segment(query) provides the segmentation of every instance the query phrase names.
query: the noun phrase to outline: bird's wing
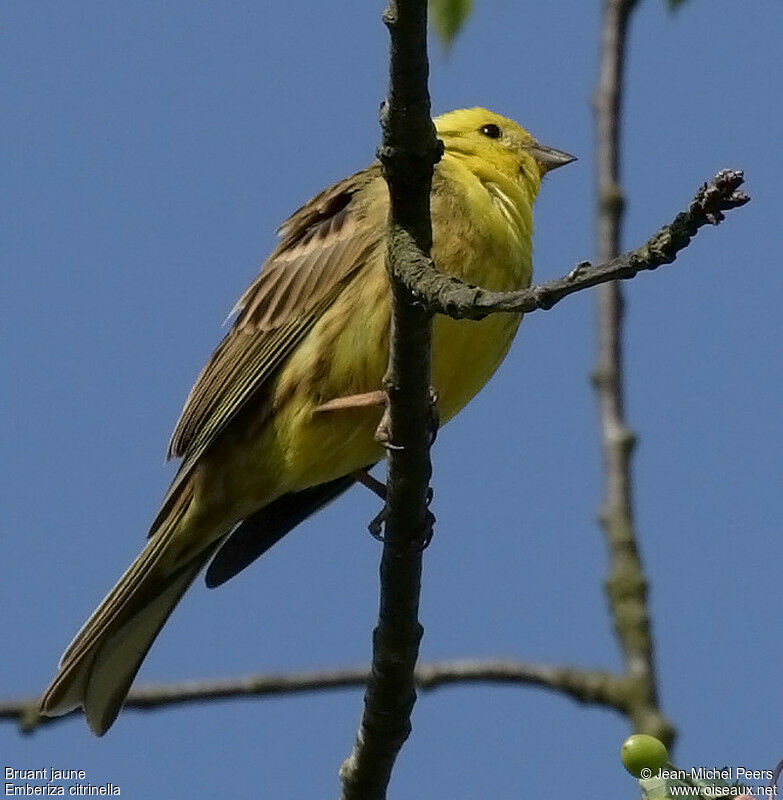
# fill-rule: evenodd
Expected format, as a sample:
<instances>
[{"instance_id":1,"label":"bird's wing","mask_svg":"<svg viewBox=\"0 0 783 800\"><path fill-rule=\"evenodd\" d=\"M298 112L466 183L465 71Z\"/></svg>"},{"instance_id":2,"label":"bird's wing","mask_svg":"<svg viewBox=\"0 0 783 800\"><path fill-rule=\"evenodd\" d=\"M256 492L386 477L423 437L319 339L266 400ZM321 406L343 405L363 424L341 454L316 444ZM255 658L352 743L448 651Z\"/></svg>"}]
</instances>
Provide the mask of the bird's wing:
<instances>
[{"instance_id":1,"label":"bird's wing","mask_svg":"<svg viewBox=\"0 0 783 800\"><path fill-rule=\"evenodd\" d=\"M283 495L242 521L220 546L210 564L205 576L206 585L211 589L219 586L246 568L300 523L347 491L356 481L349 475L296 492Z\"/></svg>"},{"instance_id":2,"label":"bird's wing","mask_svg":"<svg viewBox=\"0 0 783 800\"><path fill-rule=\"evenodd\" d=\"M167 457L181 457L184 462L163 504L162 513L177 486L199 458L251 397L274 375L281 364L331 304L350 278L364 265L383 235L382 226L364 223L369 212L375 220L379 207L372 207L373 198L387 196L373 191L361 192L382 175L377 163L322 192L293 214L280 228L281 241L264 265L261 272L237 303L232 327L203 369L191 391L170 440Z\"/></svg>"}]
</instances>

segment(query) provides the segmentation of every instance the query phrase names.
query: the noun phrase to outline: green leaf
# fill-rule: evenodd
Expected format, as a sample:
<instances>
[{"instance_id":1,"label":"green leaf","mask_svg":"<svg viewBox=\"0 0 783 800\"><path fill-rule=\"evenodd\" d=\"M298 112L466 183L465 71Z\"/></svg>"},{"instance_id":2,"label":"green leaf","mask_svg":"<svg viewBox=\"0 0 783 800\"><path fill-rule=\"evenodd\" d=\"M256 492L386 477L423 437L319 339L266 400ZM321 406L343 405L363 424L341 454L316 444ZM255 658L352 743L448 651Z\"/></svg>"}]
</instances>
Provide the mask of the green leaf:
<instances>
[{"instance_id":1,"label":"green leaf","mask_svg":"<svg viewBox=\"0 0 783 800\"><path fill-rule=\"evenodd\" d=\"M472 0L430 0L429 5L430 22L446 49L448 49L466 21L472 9Z\"/></svg>"}]
</instances>

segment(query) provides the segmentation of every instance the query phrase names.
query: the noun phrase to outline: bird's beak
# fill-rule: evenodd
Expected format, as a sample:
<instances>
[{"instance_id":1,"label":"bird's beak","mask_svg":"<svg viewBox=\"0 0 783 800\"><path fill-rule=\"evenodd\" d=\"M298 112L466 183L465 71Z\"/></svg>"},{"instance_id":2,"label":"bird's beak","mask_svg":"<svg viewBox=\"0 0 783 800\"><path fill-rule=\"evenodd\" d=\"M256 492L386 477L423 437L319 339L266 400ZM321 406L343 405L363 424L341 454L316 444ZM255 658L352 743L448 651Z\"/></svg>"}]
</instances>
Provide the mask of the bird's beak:
<instances>
[{"instance_id":1,"label":"bird's beak","mask_svg":"<svg viewBox=\"0 0 783 800\"><path fill-rule=\"evenodd\" d=\"M576 157L565 152L536 143L528 148L528 151L539 164L541 169L542 175L547 172L558 168L568 164L576 160Z\"/></svg>"}]
</instances>

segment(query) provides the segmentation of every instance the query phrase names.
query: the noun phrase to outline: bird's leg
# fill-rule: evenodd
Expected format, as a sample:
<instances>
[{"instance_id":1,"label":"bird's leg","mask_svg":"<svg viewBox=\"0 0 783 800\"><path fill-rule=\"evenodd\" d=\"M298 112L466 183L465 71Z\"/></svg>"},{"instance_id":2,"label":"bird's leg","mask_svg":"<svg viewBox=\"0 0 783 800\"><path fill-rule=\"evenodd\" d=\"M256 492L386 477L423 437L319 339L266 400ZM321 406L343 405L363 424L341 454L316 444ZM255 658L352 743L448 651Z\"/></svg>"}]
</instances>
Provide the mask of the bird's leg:
<instances>
[{"instance_id":1,"label":"bird's leg","mask_svg":"<svg viewBox=\"0 0 783 800\"><path fill-rule=\"evenodd\" d=\"M316 413L356 408L379 407L384 406L384 413L376 429L374 438L387 449L400 449L400 446L395 445L390 441L388 407L388 394L382 390L375 391L335 398L319 405L315 409ZM430 387L430 428L431 444L434 443L440 423L439 415L437 407L438 396L434 388Z\"/></svg>"},{"instance_id":2,"label":"bird's leg","mask_svg":"<svg viewBox=\"0 0 783 800\"><path fill-rule=\"evenodd\" d=\"M378 407L383 406L385 411L376 431L375 438L385 447L392 450L396 447L389 441L388 432L388 395L383 389L365 393L335 398L316 407L316 413L357 408ZM365 469L360 469L350 474L355 479L385 501L386 497L386 486L380 481L375 478ZM387 514L387 509L384 501L384 507L373 519L368 526L369 531L373 537L379 541L383 541L382 527Z\"/></svg>"},{"instance_id":3,"label":"bird's leg","mask_svg":"<svg viewBox=\"0 0 783 800\"><path fill-rule=\"evenodd\" d=\"M378 390L366 393L336 398L318 406L314 411L322 412L365 407L384 406L384 412L373 437L387 450L400 450L403 446L396 445L391 441L388 396L386 391ZM387 491L385 485L373 476L364 468L351 473L352 477L385 501ZM435 441L440 422L437 404L438 396L434 388L430 387L429 421L430 445ZM427 509L421 537L413 543L415 548L423 550L429 545L433 535L434 515ZM377 540L383 542L383 525L388 513L385 503L383 508L368 525L369 532ZM428 490L427 505L431 502L433 494L431 486Z\"/></svg>"},{"instance_id":4,"label":"bird's leg","mask_svg":"<svg viewBox=\"0 0 783 800\"><path fill-rule=\"evenodd\" d=\"M426 501L427 507L420 537L411 542L412 550L425 550L433 539L435 516L428 508L434 496L432 487L428 487ZM384 413L375 433L375 439L387 449L400 450L401 446L393 444L390 437L390 423L388 401L386 394L386 406ZM440 418L437 405L438 396L434 388L430 386L429 423L430 446L434 443L440 423ZM383 525L388 515L388 508L385 504L380 513L373 518L368 527L370 533L376 540L384 542ZM387 487L364 471L352 473L356 479L373 490L385 500Z\"/></svg>"},{"instance_id":5,"label":"bird's leg","mask_svg":"<svg viewBox=\"0 0 783 800\"><path fill-rule=\"evenodd\" d=\"M365 469L361 469L350 474L357 481L369 489L380 498L384 500L386 499L386 486L380 481L373 476Z\"/></svg>"},{"instance_id":6,"label":"bird's leg","mask_svg":"<svg viewBox=\"0 0 783 800\"><path fill-rule=\"evenodd\" d=\"M330 400L316 407L315 413L354 408L381 406L387 406L387 397L385 392L380 390L370 392L341 397Z\"/></svg>"}]
</instances>

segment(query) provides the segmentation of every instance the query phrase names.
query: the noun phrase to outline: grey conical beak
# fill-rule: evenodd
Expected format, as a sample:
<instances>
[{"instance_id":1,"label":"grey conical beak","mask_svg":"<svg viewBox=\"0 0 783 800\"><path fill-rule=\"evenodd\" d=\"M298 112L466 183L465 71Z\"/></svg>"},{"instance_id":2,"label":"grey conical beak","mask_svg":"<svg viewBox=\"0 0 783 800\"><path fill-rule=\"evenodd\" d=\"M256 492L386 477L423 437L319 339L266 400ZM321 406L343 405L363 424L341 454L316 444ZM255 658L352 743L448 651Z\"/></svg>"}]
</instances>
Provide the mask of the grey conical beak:
<instances>
[{"instance_id":1,"label":"grey conical beak","mask_svg":"<svg viewBox=\"0 0 783 800\"><path fill-rule=\"evenodd\" d=\"M576 160L576 157L565 152L538 144L529 147L528 151L540 165L542 174L570 163Z\"/></svg>"}]
</instances>

